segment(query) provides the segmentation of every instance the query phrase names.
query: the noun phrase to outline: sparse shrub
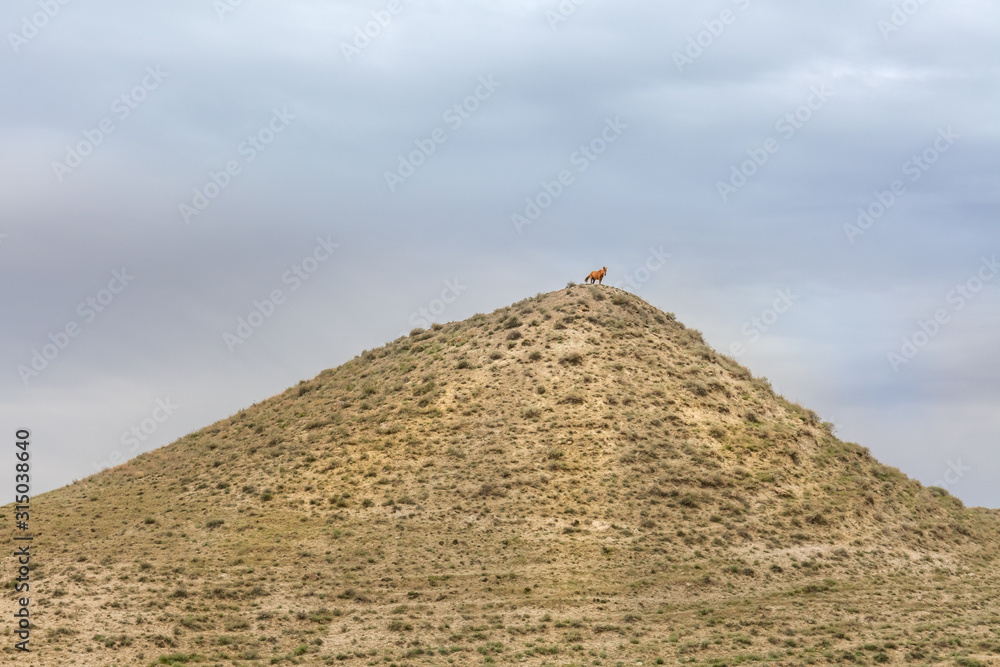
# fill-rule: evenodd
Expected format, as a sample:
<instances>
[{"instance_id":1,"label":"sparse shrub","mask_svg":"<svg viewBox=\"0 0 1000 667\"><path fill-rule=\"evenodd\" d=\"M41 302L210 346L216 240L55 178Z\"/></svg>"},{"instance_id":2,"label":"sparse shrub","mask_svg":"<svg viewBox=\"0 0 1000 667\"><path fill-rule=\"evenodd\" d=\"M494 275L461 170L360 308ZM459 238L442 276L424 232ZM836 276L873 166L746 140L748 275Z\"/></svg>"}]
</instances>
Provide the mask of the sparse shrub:
<instances>
[{"instance_id":1,"label":"sparse shrub","mask_svg":"<svg viewBox=\"0 0 1000 667\"><path fill-rule=\"evenodd\" d=\"M687 507L694 508L698 507L697 501L693 496L689 494L685 494L679 501L681 505Z\"/></svg>"},{"instance_id":2,"label":"sparse shrub","mask_svg":"<svg viewBox=\"0 0 1000 667\"><path fill-rule=\"evenodd\" d=\"M814 514L806 517L806 522L810 524L817 525L827 525L828 522L825 516L822 512L818 512Z\"/></svg>"},{"instance_id":3,"label":"sparse shrub","mask_svg":"<svg viewBox=\"0 0 1000 667\"><path fill-rule=\"evenodd\" d=\"M584 399L583 395L578 392L572 392L568 394L559 401L560 404L571 404L578 405L584 403Z\"/></svg>"},{"instance_id":4,"label":"sparse shrub","mask_svg":"<svg viewBox=\"0 0 1000 667\"><path fill-rule=\"evenodd\" d=\"M708 388L703 383L693 380L685 383L683 386L696 396L701 397L707 396L709 392Z\"/></svg>"},{"instance_id":5,"label":"sparse shrub","mask_svg":"<svg viewBox=\"0 0 1000 667\"><path fill-rule=\"evenodd\" d=\"M327 624L333 621L335 615L326 608L323 608L312 612L307 616L311 622L322 624Z\"/></svg>"},{"instance_id":6,"label":"sparse shrub","mask_svg":"<svg viewBox=\"0 0 1000 667\"><path fill-rule=\"evenodd\" d=\"M506 491L501 487L491 483L484 483L476 493L475 496L484 497L496 496L501 497L506 496Z\"/></svg>"},{"instance_id":7,"label":"sparse shrub","mask_svg":"<svg viewBox=\"0 0 1000 667\"><path fill-rule=\"evenodd\" d=\"M132 638L128 637L127 635L111 636L106 637L99 634L94 636L94 640L103 643L106 648L125 647L130 646L133 642Z\"/></svg>"},{"instance_id":8,"label":"sparse shrub","mask_svg":"<svg viewBox=\"0 0 1000 667\"><path fill-rule=\"evenodd\" d=\"M413 390L413 396L422 396L427 394L433 390L436 386L434 380L426 377L423 382L415 386Z\"/></svg>"},{"instance_id":9,"label":"sparse shrub","mask_svg":"<svg viewBox=\"0 0 1000 667\"><path fill-rule=\"evenodd\" d=\"M567 353L560 358L560 364L566 364L570 365L577 366L581 365L583 361L583 355L577 351Z\"/></svg>"},{"instance_id":10,"label":"sparse shrub","mask_svg":"<svg viewBox=\"0 0 1000 667\"><path fill-rule=\"evenodd\" d=\"M225 621L224 626L227 631L233 631L238 630L245 629L249 627L249 623L245 619L239 618L230 618Z\"/></svg>"}]
</instances>

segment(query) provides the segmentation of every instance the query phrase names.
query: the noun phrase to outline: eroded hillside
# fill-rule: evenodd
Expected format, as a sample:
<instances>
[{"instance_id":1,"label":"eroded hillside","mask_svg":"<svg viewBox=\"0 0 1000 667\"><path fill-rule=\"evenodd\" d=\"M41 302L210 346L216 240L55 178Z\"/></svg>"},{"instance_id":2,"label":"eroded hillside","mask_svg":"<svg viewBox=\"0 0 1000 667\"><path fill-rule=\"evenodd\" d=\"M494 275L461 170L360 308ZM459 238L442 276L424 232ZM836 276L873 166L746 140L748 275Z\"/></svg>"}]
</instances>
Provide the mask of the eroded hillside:
<instances>
[{"instance_id":1,"label":"eroded hillside","mask_svg":"<svg viewBox=\"0 0 1000 667\"><path fill-rule=\"evenodd\" d=\"M37 650L28 660L6 648L0 662L21 665L550 663L554 664L695 663L921 662L986 659L1000 651L993 567L997 550L995 512L965 507L941 490L928 489L873 459L864 447L839 441L815 413L775 396L768 383L705 345L699 334L631 294L605 286L576 286L399 339L127 464L35 499L42 566L38 572Z\"/></svg>"}]
</instances>

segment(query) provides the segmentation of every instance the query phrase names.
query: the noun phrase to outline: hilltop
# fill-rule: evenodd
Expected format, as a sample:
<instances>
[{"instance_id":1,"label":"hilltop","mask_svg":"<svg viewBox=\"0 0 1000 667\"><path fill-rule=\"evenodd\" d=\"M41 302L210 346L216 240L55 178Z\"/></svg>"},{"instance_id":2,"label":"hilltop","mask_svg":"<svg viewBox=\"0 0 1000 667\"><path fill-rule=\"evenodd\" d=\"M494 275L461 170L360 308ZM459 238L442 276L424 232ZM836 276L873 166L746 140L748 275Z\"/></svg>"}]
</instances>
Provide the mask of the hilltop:
<instances>
[{"instance_id":1,"label":"hilltop","mask_svg":"<svg viewBox=\"0 0 1000 667\"><path fill-rule=\"evenodd\" d=\"M414 332L155 451L33 500L38 559L34 651L28 659L4 646L0 664L35 665L497 664L734 664L762 661L789 666L819 662L984 664L1000 652L996 595L997 512L967 507L942 489L928 488L876 460L860 445L840 441L813 411L777 396L768 383L706 345L698 333L628 292L598 285L576 286L524 300L490 314Z\"/></svg>"}]
</instances>

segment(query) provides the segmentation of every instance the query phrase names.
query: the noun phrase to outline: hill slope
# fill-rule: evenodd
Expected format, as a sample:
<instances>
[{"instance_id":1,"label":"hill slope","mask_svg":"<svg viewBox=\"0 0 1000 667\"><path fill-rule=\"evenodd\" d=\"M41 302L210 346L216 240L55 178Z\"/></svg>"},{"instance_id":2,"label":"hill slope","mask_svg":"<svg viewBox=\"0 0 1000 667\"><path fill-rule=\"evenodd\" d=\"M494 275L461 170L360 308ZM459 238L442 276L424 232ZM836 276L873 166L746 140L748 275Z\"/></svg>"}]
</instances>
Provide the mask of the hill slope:
<instances>
[{"instance_id":1,"label":"hill slope","mask_svg":"<svg viewBox=\"0 0 1000 667\"><path fill-rule=\"evenodd\" d=\"M28 659L4 645L0 664L51 665L477 664L507 662L608 665L629 662L729 664L759 660L782 664L836 661L893 663L986 659L1000 650L996 596L997 513L968 508L939 489L928 489L873 459L864 447L839 441L814 413L776 396L767 383L705 345L699 335L631 294L605 286L576 286L399 339L127 464L34 499L37 555L34 651Z\"/></svg>"}]
</instances>

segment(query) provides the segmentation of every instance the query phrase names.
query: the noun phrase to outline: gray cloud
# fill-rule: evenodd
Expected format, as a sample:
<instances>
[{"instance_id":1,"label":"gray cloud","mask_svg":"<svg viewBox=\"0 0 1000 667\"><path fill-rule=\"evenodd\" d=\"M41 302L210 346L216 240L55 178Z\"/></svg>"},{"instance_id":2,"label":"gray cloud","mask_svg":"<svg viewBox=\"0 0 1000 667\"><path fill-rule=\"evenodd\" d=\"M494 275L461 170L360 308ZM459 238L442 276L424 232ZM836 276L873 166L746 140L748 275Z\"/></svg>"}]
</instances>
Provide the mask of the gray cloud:
<instances>
[{"instance_id":1,"label":"gray cloud","mask_svg":"<svg viewBox=\"0 0 1000 667\"><path fill-rule=\"evenodd\" d=\"M4 144L0 267L4 280L0 420L8 431L27 424L36 433L36 493L92 473L116 451L128 456L158 446L399 335L457 278L465 288L433 317L458 320L563 285L607 264L611 283L640 273L653 246L672 256L632 289L695 328L722 352L742 342L742 361L889 463L929 484L941 480L951 460L975 467L948 488L968 503L995 506L997 368L995 348L1000 280L988 283L897 373L886 360L987 258L1000 253L995 217L998 205L996 36L1000 10L987 2L927 3L885 37L893 2L848 2L821 8L788 2L584 2L552 28L559 1L502 3L401 0L400 11L348 60L344 49L390 1L242 3L220 19L210 0L190 0L161 7L72 2L15 51L9 43L40 5L18 0L0 18L7 40L0 77L8 96L0 116ZM17 369L71 321L81 332L25 387ZM288 298L231 353L223 336L276 288ZM567 168L574 181L519 234L510 217ZM394 192L384 176L439 127L447 137ZM77 310L123 267L137 277L90 323ZM295 290L282 277L328 236L341 247ZM572 158L616 116L629 128L582 172ZM907 189L851 244L845 231L896 179ZM115 128L61 182L54 166L108 118ZM151 418L157 401L170 397L179 407L131 452L123 451L122 434ZM444 114L491 75L501 84L454 128ZM906 165L948 127L960 137L915 179ZM799 298L751 341L745 329L787 287ZM766 146L777 147L724 202L718 188ZM251 161L248 137L263 138L276 108L295 115ZM187 223L178 209L214 180L227 184ZM832 93L805 118L801 108L821 86ZM691 38L703 50L679 71L674 53L685 54ZM151 67L168 75L133 100ZM240 173L219 176L235 160Z\"/></svg>"}]
</instances>

